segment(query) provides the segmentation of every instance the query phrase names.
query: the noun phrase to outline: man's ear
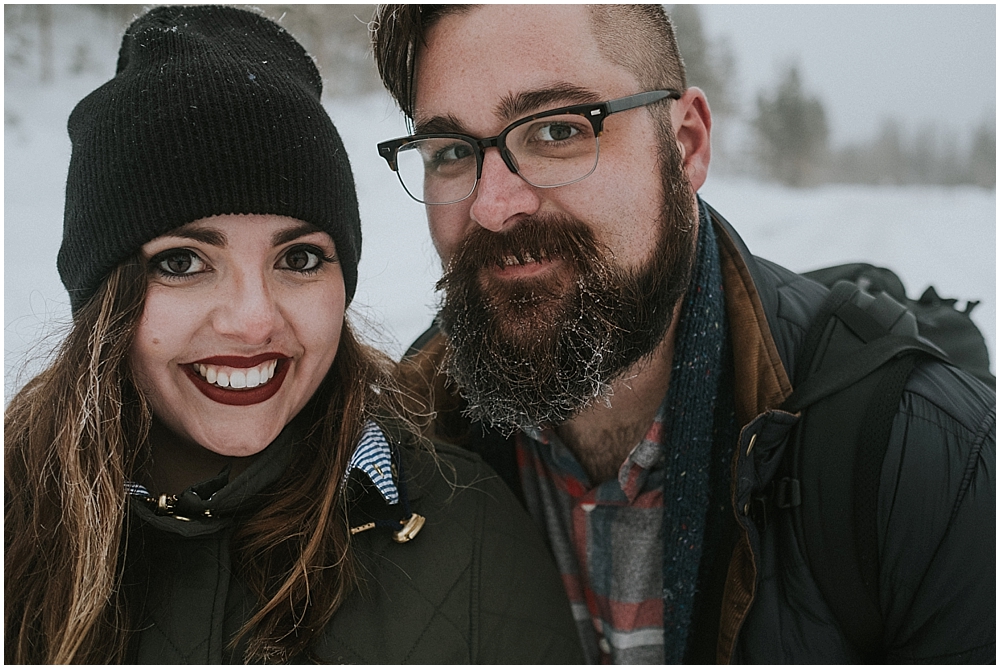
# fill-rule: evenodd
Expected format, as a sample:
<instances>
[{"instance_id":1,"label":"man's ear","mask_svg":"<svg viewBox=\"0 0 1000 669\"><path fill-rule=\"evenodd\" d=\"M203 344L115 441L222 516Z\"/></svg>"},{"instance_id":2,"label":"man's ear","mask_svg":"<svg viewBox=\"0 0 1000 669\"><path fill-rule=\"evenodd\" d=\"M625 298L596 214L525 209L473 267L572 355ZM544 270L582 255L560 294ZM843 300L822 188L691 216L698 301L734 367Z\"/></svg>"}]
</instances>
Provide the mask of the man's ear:
<instances>
[{"instance_id":1,"label":"man's ear","mask_svg":"<svg viewBox=\"0 0 1000 669\"><path fill-rule=\"evenodd\" d=\"M706 180L711 156L710 136L712 122L710 109L704 93L698 87L689 87L679 100L675 101L671 113L672 124L682 160L682 165L693 189L697 192Z\"/></svg>"}]
</instances>

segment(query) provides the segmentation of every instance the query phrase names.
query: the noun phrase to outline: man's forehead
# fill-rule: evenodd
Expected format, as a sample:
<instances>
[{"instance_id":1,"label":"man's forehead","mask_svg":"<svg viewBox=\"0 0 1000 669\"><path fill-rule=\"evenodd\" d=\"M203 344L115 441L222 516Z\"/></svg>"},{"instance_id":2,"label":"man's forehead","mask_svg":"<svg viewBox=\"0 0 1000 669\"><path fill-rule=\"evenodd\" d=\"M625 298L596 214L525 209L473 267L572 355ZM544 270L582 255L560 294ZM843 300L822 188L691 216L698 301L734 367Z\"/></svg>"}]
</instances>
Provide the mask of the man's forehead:
<instances>
[{"instance_id":1,"label":"man's forehead","mask_svg":"<svg viewBox=\"0 0 1000 669\"><path fill-rule=\"evenodd\" d=\"M563 82L553 82L534 89L512 91L499 97L493 106L492 113L495 118L504 123L509 123L536 112L563 106L601 101L601 94L597 91ZM464 124L460 117L451 112L443 115L423 112L418 108L414 122L418 133L456 132L469 134L474 132Z\"/></svg>"},{"instance_id":2,"label":"man's forehead","mask_svg":"<svg viewBox=\"0 0 1000 669\"><path fill-rule=\"evenodd\" d=\"M589 10L579 5L488 5L443 17L428 31L426 45L419 53L416 74L416 100L414 120L418 127L435 124L441 118L464 119L466 123L509 122L528 113L565 104L586 102L634 93L637 84L630 73L607 60L600 52L592 35Z\"/></svg>"},{"instance_id":3,"label":"man's forehead","mask_svg":"<svg viewBox=\"0 0 1000 669\"><path fill-rule=\"evenodd\" d=\"M523 36L525 42L533 42L538 36L551 35L566 32L576 39L589 40L593 37L591 29L591 13L585 5L573 4L480 4L463 6L463 10L442 12L427 31L426 36L429 42L442 26L457 26L456 31L478 41L486 40L494 36L503 41L514 35Z\"/></svg>"}]
</instances>

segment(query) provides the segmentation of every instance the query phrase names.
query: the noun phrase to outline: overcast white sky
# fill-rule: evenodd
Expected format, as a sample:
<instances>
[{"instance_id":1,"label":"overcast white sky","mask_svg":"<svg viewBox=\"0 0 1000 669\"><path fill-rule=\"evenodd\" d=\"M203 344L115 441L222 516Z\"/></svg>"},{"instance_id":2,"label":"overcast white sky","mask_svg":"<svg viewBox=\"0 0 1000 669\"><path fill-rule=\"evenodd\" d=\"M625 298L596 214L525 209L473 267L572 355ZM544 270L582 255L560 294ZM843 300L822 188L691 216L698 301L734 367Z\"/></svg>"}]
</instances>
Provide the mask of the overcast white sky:
<instances>
[{"instance_id":1,"label":"overcast white sky","mask_svg":"<svg viewBox=\"0 0 1000 669\"><path fill-rule=\"evenodd\" d=\"M751 109L757 91L774 87L786 63L799 60L807 89L820 96L826 108L833 142L839 144L851 139L872 136L884 116L897 116L912 130L929 121L959 130L964 139L965 129L985 118L995 118L996 86L996 5L712 5L700 7L705 31L710 39L727 36L737 60L737 80L745 110Z\"/></svg>"}]
</instances>

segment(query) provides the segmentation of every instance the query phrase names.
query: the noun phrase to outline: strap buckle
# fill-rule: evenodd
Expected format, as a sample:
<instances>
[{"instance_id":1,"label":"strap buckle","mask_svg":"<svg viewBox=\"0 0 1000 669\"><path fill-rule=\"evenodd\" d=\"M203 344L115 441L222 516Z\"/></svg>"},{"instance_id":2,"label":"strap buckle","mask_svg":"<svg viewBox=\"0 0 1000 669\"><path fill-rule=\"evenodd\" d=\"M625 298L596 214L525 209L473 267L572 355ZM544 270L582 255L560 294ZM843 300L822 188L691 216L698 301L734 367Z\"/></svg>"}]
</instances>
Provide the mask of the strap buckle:
<instances>
[{"instance_id":1,"label":"strap buckle","mask_svg":"<svg viewBox=\"0 0 1000 669\"><path fill-rule=\"evenodd\" d=\"M769 512L773 513L773 509L787 509L799 506L801 502L801 487L798 479L787 476L771 482L762 489L759 494L753 496L746 513L762 529L769 523Z\"/></svg>"},{"instance_id":2,"label":"strap buckle","mask_svg":"<svg viewBox=\"0 0 1000 669\"><path fill-rule=\"evenodd\" d=\"M425 517L413 512L410 517L404 521L399 521L404 525L401 529L393 533L394 540L398 543L405 543L411 540L420 532L426 521Z\"/></svg>"}]
</instances>

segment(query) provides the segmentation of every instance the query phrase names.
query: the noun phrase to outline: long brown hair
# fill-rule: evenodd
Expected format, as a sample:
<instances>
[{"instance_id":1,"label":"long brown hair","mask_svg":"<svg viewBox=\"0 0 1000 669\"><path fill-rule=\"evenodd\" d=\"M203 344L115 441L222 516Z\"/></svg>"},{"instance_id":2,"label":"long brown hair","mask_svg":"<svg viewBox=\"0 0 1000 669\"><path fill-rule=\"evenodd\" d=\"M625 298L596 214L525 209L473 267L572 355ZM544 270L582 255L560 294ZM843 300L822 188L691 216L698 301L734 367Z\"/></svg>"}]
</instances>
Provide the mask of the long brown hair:
<instances>
[{"instance_id":1,"label":"long brown hair","mask_svg":"<svg viewBox=\"0 0 1000 669\"><path fill-rule=\"evenodd\" d=\"M124 661L133 623L122 585L128 522L124 486L144 463L152 416L133 380L128 354L143 310L146 282L144 265L136 258L120 265L75 317L73 326L50 367L29 382L11 401L5 412L5 663L110 663ZM246 639L246 661L286 661L302 653L327 623L355 582L345 507L337 490L365 419L374 415L401 415L392 380L392 363L386 356L359 342L345 321L337 355L329 373L303 413L310 421L299 457L269 492L273 502L256 511L238 530L232 542L233 565L258 599L259 609L238 634Z\"/></svg>"}]
</instances>

